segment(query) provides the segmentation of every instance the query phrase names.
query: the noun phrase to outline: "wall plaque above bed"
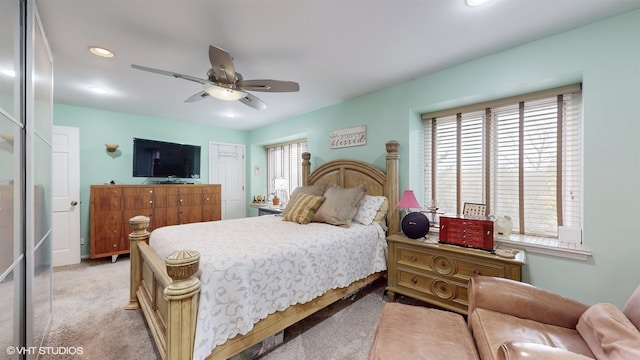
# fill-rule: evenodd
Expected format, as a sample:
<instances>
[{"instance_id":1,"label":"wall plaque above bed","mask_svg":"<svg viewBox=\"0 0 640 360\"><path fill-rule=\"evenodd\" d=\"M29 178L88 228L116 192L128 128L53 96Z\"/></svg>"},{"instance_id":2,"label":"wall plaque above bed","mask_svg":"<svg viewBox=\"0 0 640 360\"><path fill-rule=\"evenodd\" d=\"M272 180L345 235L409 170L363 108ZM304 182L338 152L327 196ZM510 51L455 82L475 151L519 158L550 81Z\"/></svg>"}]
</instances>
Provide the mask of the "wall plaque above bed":
<instances>
[{"instance_id":1,"label":"wall plaque above bed","mask_svg":"<svg viewBox=\"0 0 640 360\"><path fill-rule=\"evenodd\" d=\"M330 135L330 149L339 148L357 146L366 145L366 125L332 131Z\"/></svg>"}]
</instances>

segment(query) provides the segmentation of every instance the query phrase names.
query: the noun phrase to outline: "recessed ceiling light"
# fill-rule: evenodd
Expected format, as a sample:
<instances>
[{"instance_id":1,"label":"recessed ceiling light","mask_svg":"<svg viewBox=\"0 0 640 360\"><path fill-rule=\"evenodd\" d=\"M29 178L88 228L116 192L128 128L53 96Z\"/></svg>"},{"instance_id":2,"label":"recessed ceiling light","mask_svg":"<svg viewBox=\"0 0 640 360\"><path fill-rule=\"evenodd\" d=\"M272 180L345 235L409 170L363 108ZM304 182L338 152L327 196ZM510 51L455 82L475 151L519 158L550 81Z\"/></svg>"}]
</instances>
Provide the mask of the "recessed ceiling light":
<instances>
[{"instance_id":1,"label":"recessed ceiling light","mask_svg":"<svg viewBox=\"0 0 640 360\"><path fill-rule=\"evenodd\" d=\"M110 58L114 56L114 53L106 48L91 46L90 48L89 46L89 51L94 54L101 57L105 57Z\"/></svg>"},{"instance_id":2,"label":"recessed ceiling light","mask_svg":"<svg viewBox=\"0 0 640 360\"><path fill-rule=\"evenodd\" d=\"M97 94L106 94L107 92L107 90L103 88L97 87L89 87L89 90Z\"/></svg>"},{"instance_id":3,"label":"recessed ceiling light","mask_svg":"<svg viewBox=\"0 0 640 360\"><path fill-rule=\"evenodd\" d=\"M15 77L16 74L14 70L13 70L4 69L0 71L3 74L10 77Z\"/></svg>"},{"instance_id":4,"label":"recessed ceiling light","mask_svg":"<svg viewBox=\"0 0 640 360\"><path fill-rule=\"evenodd\" d=\"M466 4L469 6L473 7L480 6L486 4L492 0L466 0Z\"/></svg>"}]
</instances>

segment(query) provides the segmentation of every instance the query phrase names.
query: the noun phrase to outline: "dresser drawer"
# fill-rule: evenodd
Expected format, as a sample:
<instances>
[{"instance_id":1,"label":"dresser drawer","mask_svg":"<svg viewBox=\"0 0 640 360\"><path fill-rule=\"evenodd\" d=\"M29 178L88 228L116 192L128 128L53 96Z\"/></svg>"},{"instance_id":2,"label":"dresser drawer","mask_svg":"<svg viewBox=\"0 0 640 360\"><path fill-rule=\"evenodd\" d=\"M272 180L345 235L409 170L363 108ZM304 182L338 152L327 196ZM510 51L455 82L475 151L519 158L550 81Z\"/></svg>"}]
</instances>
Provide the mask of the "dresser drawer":
<instances>
[{"instance_id":1,"label":"dresser drawer","mask_svg":"<svg viewBox=\"0 0 640 360\"><path fill-rule=\"evenodd\" d=\"M471 276L476 275L481 275L499 277L505 277L507 273L506 268L504 265L498 263L484 262L474 262L457 259L453 259L455 263L456 271L454 275L462 279L468 280Z\"/></svg>"},{"instance_id":2,"label":"dresser drawer","mask_svg":"<svg viewBox=\"0 0 640 360\"><path fill-rule=\"evenodd\" d=\"M430 271L432 268L431 264L432 264L434 255L432 252L428 252L422 251L414 248L399 246L396 249L396 256L394 260L398 264L409 266L419 269Z\"/></svg>"},{"instance_id":3,"label":"dresser drawer","mask_svg":"<svg viewBox=\"0 0 640 360\"><path fill-rule=\"evenodd\" d=\"M398 270L396 273L397 287L400 292L451 310L460 311L466 311L468 307L468 292L466 284L438 277L415 273L408 271Z\"/></svg>"},{"instance_id":4,"label":"dresser drawer","mask_svg":"<svg viewBox=\"0 0 640 360\"><path fill-rule=\"evenodd\" d=\"M473 275L481 275L503 277L507 274L506 266L500 263L494 262L488 260L472 259L460 257L443 252L433 251L429 252L407 247L398 246L396 249L396 263L402 266L406 266L426 272L432 272L442 276L449 276L457 278L465 282Z\"/></svg>"},{"instance_id":5,"label":"dresser drawer","mask_svg":"<svg viewBox=\"0 0 640 360\"><path fill-rule=\"evenodd\" d=\"M110 225L117 224L121 224L122 220L122 211L103 211L99 216L95 215L94 224L97 226Z\"/></svg>"}]
</instances>

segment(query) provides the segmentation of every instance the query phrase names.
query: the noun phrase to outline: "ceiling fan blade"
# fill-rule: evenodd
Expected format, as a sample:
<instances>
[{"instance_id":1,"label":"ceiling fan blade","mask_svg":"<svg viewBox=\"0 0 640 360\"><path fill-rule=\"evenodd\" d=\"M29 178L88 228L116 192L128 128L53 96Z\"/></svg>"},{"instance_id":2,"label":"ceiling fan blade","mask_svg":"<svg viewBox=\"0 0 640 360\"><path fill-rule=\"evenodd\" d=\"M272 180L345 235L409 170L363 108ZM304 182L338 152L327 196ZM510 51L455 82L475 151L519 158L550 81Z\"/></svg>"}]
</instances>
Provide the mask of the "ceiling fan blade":
<instances>
[{"instance_id":1,"label":"ceiling fan blade","mask_svg":"<svg viewBox=\"0 0 640 360\"><path fill-rule=\"evenodd\" d=\"M253 91L274 92L295 92L299 91L299 84L296 82L288 81L284 81L265 79L259 80L248 80L238 81L236 85L238 89Z\"/></svg>"},{"instance_id":2,"label":"ceiling fan blade","mask_svg":"<svg viewBox=\"0 0 640 360\"><path fill-rule=\"evenodd\" d=\"M186 99L185 102L193 102L201 100L206 98L210 95L204 91L200 91L202 92L199 92Z\"/></svg>"},{"instance_id":3,"label":"ceiling fan blade","mask_svg":"<svg viewBox=\"0 0 640 360\"><path fill-rule=\"evenodd\" d=\"M209 50L209 59L212 66L216 80L223 83L229 84L233 84L235 81L235 69L233 64L233 60L229 53L224 50L210 45Z\"/></svg>"},{"instance_id":4,"label":"ceiling fan blade","mask_svg":"<svg viewBox=\"0 0 640 360\"><path fill-rule=\"evenodd\" d=\"M131 67L135 69L146 71L163 75L170 76L187 80L195 82L202 84L212 84L209 80L195 77L178 73L163 70L132 64Z\"/></svg>"},{"instance_id":5,"label":"ceiling fan blade","mask_svg":"<svg viewBox=\"0 0 640 360\"><path fill-rule=\"evenodd\" d=\"M247 92L247 96L243 98L242 98L238 100L248 106L258 110L263 110L267 108L267 105L261 100L255 96Z\"/></svg>"}]
</instances>

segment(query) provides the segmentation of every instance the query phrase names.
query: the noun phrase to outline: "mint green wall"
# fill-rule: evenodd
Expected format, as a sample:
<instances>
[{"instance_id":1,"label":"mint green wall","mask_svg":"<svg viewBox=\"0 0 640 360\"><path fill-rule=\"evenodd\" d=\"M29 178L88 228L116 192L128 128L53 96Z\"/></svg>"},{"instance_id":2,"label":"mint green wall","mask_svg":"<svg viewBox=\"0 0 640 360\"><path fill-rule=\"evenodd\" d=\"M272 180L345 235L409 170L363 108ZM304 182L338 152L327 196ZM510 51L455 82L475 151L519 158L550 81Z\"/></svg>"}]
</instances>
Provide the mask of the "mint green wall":
<instances>
[{"instance_id":1,"label":"mint green wall","mask_svg":"<svg viewBox=\"0 0 640 360\"><path fill-rule=\"evenodd\" d=\"M209 141L216 141L229 143L246 144L247 132L213 127L199 124L174 121L79 107L62 104L54 104L54 125L76 127L80 129L81 236L86 240L80 252L84 256L89 255L89 185L109 183L112 179L117 184L142 184L147 178L132 178L132 146L134 137L196 145L201 145L201 183L208 183L209 165ZM105 143L115 143L120 145L117 151L113 153L106 152ZM53 169L54 177L57 169Z\"/></svg>"},{"instance_id":2,"label":"mint green wall","mask_svg":"<svg viewBox=\"0 0 640 360\"><path fill-rule=\"evenodd\" d=\"M640 10L638 10L459 65L354 99L248 132L226 130L204 126L56 104L54 108L54 125L79 126L81 141L82 234L88 242L88 186L114 180L121 183L137 183L141 179L130 178L132 137L142 137L196 144L206 147L209 140L247 144L247 199L266 192L266 162L264 144L295 138L307 137L313 168L335 158L356 158L383 168L385 163L384 142L394 139L401 143L400 190L412 188L420 197L423 173L421 112L438 110L578 82L583 82L584 122L584 244L594 255L586 262L529 253L524 272L524 281L590 303L605 301L621 306L640 280L640 242L635 224L640 216L640 211L635 204L640 202L640 107ZM333 150L329 148L329 135L331 131L361 125L367 125L367 145ZM105 142L120 143L121 156L112 158L104 151ZM203 150L202 172L205 183L208 172L208 152ZM262 169L260 175L255 175L256 164ZM423 46L417 38L415 46ZM82 254L89 254L86 245Z\"/></svg>"},{"instance_id":3,"label":"mint green wall","mask_svg":"<svg viewBox=\"0 0 640 360\"><path fill-rule=\"evenodd\" d=\"M258 144L294 134L305 134L308 139L313 169L331 159L346 157L359 159L384 168L384 143L392 138L401 142L401 189L412 188L419 193L422 185L422 128L419 113L479 102L578 82L583 82L584 122L584 244L594 255L586 262L529 253L524 272L524 281L591 303L606 301L621 306L640 281L640 243L637 227L640 211L637 205L640 200L640 100L640 11L638 10L456 66L389 88L249 132L248 144ZM329 149L329 131L367 124L367 145L336 150ZM267 182L264 170L260 177L251 173L249 181L252 189ZM252 161L263 155L259 146L251 146ZM416 46L422 46L420 39L416 39Z\"/></svg>"}]
</instances>

